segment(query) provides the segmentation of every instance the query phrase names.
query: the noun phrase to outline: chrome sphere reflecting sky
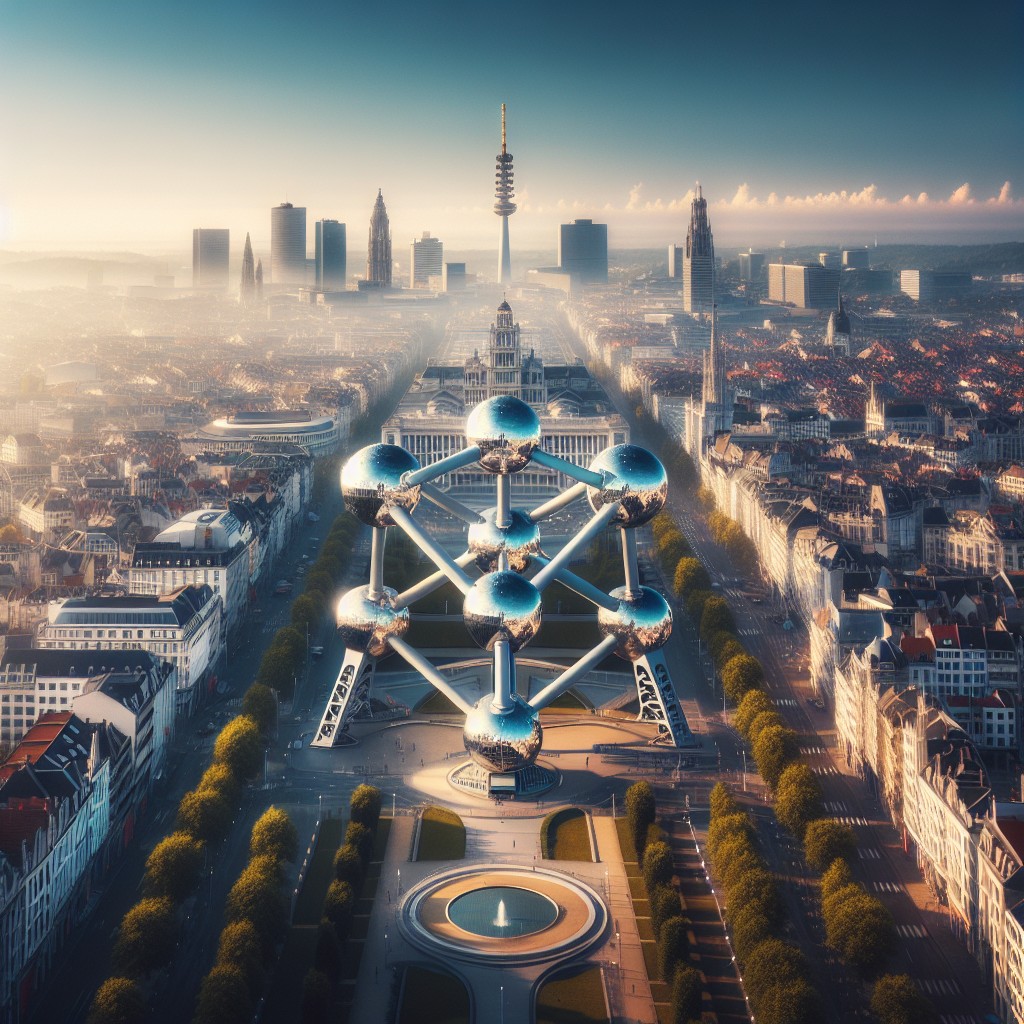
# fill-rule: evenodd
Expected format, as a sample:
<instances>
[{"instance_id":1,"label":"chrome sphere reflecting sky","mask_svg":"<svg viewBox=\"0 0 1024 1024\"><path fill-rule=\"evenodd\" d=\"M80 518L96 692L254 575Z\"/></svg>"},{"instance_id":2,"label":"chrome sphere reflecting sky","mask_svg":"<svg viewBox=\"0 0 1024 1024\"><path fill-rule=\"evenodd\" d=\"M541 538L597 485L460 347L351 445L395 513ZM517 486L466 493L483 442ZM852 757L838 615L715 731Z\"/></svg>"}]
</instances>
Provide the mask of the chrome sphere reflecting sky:
<instances>
[{"instance_id":1,"label":"chrome sphere reflecting sky","mask_svg":"<svg viewBox=\"0 0 1024 1024\"><path fill-rule=\"evenodd\" d=\"M540 554L540 528L524 513L518 510L511 510L509 527L501 528L496 525L497 509L491 508L481 512L485 522L471 524L468 531L467 547L476 557L476 563L483 573L497 571L499 554L503 551L508 555L508 568L517 573L523 573L530 563L530 555Z\"/></svg>"},{"instance_id":2,"label":"chrome sphere reflecting sky","mask_svg":"<svg viewBox=\"0 0 1024 1024\"><path fill-rule=\"evenodd\" d=\"M499 395L479 403L467 416L466 435L469 445L478 445L482 453L478 463L486 472L503 475L518 472L528 464L541 439L541 429L538 415L528 404L513 396Z\"/></svg>"},{"instance_id":3,"label":"chrome sphere reflecting sky","mask_svg":"<svg viewBox=\"0 0 1024 1024\"><path fill-rule=\"evenodd\" d=\"M588 487L588 499L595 512L614 501L621 501L621 506L613 522L631 529L647 523L664 507L667 497L667 474L660 460L644 448L628 443L606 449L597 456L589 467L591 471L604 474L604 487Z\"/></svg>"},{"instance_id":4,"label":"chrome sphere reflecting sky","mask_svg":"<svg viewBox=\"0 0 1024 1024\"><path fill-rule=\"evenodd\" d=\"M647 587L640 587L638 592L629 595L625 587L618 587L609 594L619 602L616 610L598 608L597 625L603 635L614 637L619 641L615 653L625 660L633 661L662 647L670 638L673 623L672 612L665 598L659 592Z\"/></svg>"},{"instance_id":5,"label":"chrome sphere reflecting sky","mask_svg":"<svg viewBox=\"0 0 1024 1024\"><path fill-rule=\"evenodd\" d=\"M336 607L336 621L338 631L346 647L378 657L390 650L388 642L391 637L402 637L408 630L410 618L408 608L395 609L396 590L385 587L381 598L375 600L370 597L370 587L364 586L352 589L341 597Z\"/></svg>"},{"instance_id":6,"label":"chrome sphere reflecting sky","mask_svg":"<svg viewBox=\"0 0 1024 1024\"><path fill-rule=\"evenodd\" d=\"M534 585L512 570L488 573L476 581L465 597L463 609L464 622L473 639L480 647L492 651L496 640L508 640L512 651L518 651L533 639L541 625L541 595Z\"/></svg>"},{"instance_id":7,"label":"chrome sphere reflecting sky","mask_svg":"<svg viewBox=\"0 0 1024 1024\"><path fill-rule=\"evenodd\" d=\"M492 695L485 695L474 707L467 717L464 729L464 746L475 762L487 770L500 773L518 771L534 763L542 745L542 730L537 714L517 695L513 695L513 709L504 713L498 713L491 707Z\"/></svg>"},{"instance_id":8,"label":"chrome sphere reflecting sky","mask_svg":"<svg viewBox=\"0 0 1024 1024\"><path fill-rule=\"evenodd\" d=\"M341 472L341 487L346 508L364 524L379 528L394 525L389 511L394 507L401 507L410 512L416 507L420 497L420 487L404 485L402 478L404 474L420 468L419 460L400 446L380 443L367 446L353 454L344 465Z\"/></svg>"}]
</instances>

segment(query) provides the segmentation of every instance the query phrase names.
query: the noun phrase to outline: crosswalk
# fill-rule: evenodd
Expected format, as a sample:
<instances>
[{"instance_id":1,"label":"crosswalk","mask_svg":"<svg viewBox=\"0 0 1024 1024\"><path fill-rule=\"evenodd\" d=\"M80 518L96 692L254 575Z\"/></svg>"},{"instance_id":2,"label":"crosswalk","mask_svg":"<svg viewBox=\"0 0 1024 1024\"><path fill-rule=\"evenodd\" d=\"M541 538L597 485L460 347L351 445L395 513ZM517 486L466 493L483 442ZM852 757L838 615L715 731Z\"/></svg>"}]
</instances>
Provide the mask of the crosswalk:
<instances>
[{"instance_id":1,"label":"crosswalk","mask_svg":"<svg viewBox=\"0 0 1024 1024\"><path fill-rule=\"evenodd\" d=\"M812 772L817 775L831 775L838 776L840 773L837 768L831 765L825 766L817 766L812 768Z\"/></svg>"},{"instance_id":2,"label":"crosswalk","mask_svg":"<svg viewBox=\"0 0 1024 1024\"><path fill-rule=\"evenodd\" d=\"M826 801L825 806L826 810L833 814L844 814L848 813L848 807L845 802L833 801Z\"/></svg>"},{"instance_id":3,"label":"crosswalk","mask_svg":"<svg viewBox=\"0 0 1024 1024\"><path fill-rule=\"evenodd\" d=\"M867 819L857 816L838 816L837 820L841 823L850 826L867 826L870 824Z\"/></svg>"},{"instance_id":4,"label":"crosswalk","mask_svg":"<svg viewBox=\"0 0 1024 1024\"><path fill-rule=\"evenodd\" d=\"M858 847L858 854L861 860L880 860L881 858L880 852L876 848L864 847Z\"/></svg>"},{"instance_id":5,"label":"crosswalk","mask_svg":"<svg viewBox=\"0 0 1024 1024\"><path fill-rule=\"evenodd\" d=\"M954 995L962 991L961 985L956 979L946 978L939 979L915 979L915 984L930 995L936 996L941 995Z\"/></svg>"},{"instance_id":6,"label":"crosswalk","mask_svg":"<svg viewBox=\"0 0 1024 1024\"><path fill-rule=\"evenodd\" d=\"M824 755L826 752L824 748L820 746L806 746L802 748L806 754L813 755Z\"/></svg>"},{"instance_id":7,"label":"crosswalk","mask_svg":"<svg viewBox=\"0 0 1024 1024\"><path fill-rule=\"evenodd\" d=\"M757 629L747 628L749 629L742 629L738 631L740 636L750 637L761 636L761 631Z\"/></svg>"},{"instance_id":8,"label":"crosswalk","mask_svg":"<svg viewBox=\"0 0 1024 1024\"><path fill-rule=\"evenodd\" d=\"M790 698L780 698L775 701L776 706L787 707L793 707L797 706L798 702L797 700Z\"/></svg>"},{"instance_id":9,"label":"crosswalk","mask_svg":"<svg viewBox=\"0 0 1024 1024\"><path fill-rule=\"evenodd\" d=\"M927 932L924 926L918 924L914 925L906 924L897 925L897 931L900 936L904 938L923 938L927 937Z\"/></svg>"},{"instance_id":10,"label":"crosswalk","mask_svg":"<svg viewBox=\"0 0 1024 1024\"><path fill-rule=\"evenodd\" d=\"M899 893L905 892L903 886L897 883L886 881L876 881L871 884L875 891L882 892Z\"/></svg>"}]
</instances>

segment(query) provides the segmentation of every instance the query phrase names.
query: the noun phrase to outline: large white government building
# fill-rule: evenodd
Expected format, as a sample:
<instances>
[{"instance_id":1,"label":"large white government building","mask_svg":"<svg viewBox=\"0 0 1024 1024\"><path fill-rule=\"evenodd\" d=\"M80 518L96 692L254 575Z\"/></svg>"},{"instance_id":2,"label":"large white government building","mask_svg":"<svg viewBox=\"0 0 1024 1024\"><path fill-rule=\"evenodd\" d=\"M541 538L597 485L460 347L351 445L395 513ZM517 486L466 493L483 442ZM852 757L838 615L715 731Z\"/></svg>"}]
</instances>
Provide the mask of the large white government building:
<instances>
[{"instance_id":1,"label":"large white government building","mask_svg":"<svg viewBox=\"0 0 1024 1024\"><path fill-rule=\"evenodd\" d=\"M530 404L540 415L543 449L577 465L587 466L606 448L629 441L629 426L614 409L606 393L582 363L547 365L531 350L523 352L520 329L507 302L503 301L489 330L486 351L476 350L459 366L431 362L406 393L394 415L382 424L382 442L403 446L427 466L465 447L465 416L478 403L496 395L512 395ZM541 496L573 482L539 466L531 466L515 476L516 489ZM443 479L440 486L463 493L493 494L493 480L472 465Z\"/></svg>"},{"instance_id":2,"label":"large white government building","mask_svg":"<svg viewBox=\"0 0 1024 1024\"><path fill-rule=\"evenodd\" d=\"M329 416L316 416L307 410L266 412L254 411L242 411L212 420L191 436L182 438L183 448L215 452L246 452L263 443L284 443L299 445L316 458L333 453L341 441L339 421Z\"/></svg>"}]
</instances>

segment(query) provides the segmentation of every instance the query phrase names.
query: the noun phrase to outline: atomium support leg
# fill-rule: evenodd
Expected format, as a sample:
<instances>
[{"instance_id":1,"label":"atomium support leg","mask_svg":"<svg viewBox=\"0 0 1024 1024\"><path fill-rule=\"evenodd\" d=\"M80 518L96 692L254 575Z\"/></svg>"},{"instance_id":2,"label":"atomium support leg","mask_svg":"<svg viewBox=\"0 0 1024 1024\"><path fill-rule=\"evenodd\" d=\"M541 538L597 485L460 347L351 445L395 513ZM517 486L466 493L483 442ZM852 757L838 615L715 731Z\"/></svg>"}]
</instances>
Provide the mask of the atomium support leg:
<instances>
[{"instance_id":1,"label":"atomium support leg","mask_svg":"<svg viewBox=\"0 0 1024 1024\"><path fill-rule=\"evenodd\" d=\"M666 740L676 747L695 746L697 741L690 729L678 699L664 659L660 650L640 657L633 664L640 708L637 720L657 722L660 740Z\"/></svg>"},{"instance_id":2,"label":"atomium support leg","mask_svg":"<svg viewBox=\"0 0 1024 1024\"><path fill-rule=\"evenodd\" d=\"M330 748L337 745L345 731L346 723L366 700L372 683L376 660L365 653L346 648L344 659L319 725L310 746Z\"/></svg>"}]
</instances>

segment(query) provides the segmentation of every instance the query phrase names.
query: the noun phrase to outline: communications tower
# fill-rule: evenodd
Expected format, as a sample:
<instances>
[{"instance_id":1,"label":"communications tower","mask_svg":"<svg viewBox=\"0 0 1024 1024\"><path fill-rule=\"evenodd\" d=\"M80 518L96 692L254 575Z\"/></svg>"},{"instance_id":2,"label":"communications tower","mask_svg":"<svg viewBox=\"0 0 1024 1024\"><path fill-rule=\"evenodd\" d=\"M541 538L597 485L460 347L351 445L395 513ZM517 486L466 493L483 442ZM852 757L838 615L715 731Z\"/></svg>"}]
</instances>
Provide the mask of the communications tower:
<instances>
[{"instance_id":1,"label":"communications tower","mask_svg":"<svg viewBox=\"0 0 1024 1024\"><path fill-rule=\"evenodd\" d=\"M511 266L508 221L509 216L516 212L518 206L512 201L514 194L513 156L507 152L506 139L506 106L503 102L501 109L501 150L496 159L496 184L494 212L501 218L501 229L499 255L499 279L501 284L509 284L511 280Z\"/></svg>"}]
</instances>

